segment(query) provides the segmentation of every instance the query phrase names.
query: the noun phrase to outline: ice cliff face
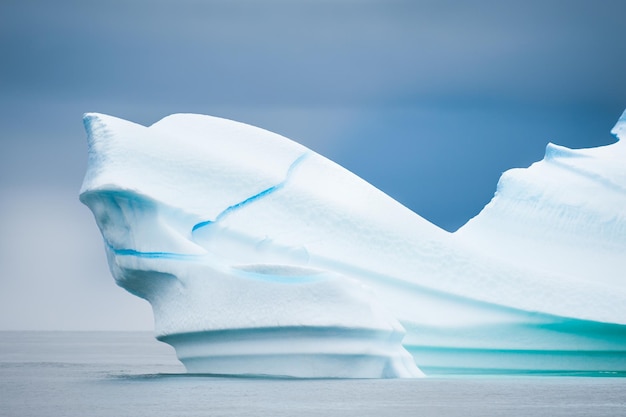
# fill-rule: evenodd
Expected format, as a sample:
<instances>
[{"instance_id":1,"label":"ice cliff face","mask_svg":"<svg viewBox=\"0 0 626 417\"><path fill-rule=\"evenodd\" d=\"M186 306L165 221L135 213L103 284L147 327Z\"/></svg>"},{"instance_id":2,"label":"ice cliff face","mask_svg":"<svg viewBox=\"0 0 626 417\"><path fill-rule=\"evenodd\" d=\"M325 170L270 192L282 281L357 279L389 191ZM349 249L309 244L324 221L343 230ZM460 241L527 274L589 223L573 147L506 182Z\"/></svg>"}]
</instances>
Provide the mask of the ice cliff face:
<instances>
[{"instance_id":1,"label":"ice cliff face","mask_svg":"<svg viewBox=\"0 0 626 417\"><path fill-rule=\"evenodd\" d=\"M89 141L89 164L79 198L92 210L103 236L110 267L117 284L152 303L157 338L173 345L189 372L317 377L410 377L445 372L626 371L626 287L624 278L626 158L622 142L601 148L574 151L550 145L545 160L526 170L509 171L501 178L495 198L480 215L454 235L439 229L340 166L284 137L244 124L207 116L183 114L170 116L148 127L100 114L86 114L84 119ZM621 118L613 132L623 137L626 123Z\"/></svg>"}]
</instances>

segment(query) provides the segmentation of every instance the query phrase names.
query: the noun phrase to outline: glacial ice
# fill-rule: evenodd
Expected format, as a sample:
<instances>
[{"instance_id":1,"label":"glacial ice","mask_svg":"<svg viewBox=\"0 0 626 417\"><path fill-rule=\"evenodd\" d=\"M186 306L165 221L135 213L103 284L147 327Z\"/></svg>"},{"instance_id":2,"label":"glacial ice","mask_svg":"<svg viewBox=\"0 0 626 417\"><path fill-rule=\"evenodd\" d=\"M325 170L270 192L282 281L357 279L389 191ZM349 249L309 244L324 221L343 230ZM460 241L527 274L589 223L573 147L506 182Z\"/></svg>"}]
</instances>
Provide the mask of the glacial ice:
<instances>
[{"instance_id":1,"label":"glacial ice","mask_svg":"<svg viewBox=\"0 0 626 417\"><path fill-rule=\"evenodd\" d=\"M92 211L102 234L111 272L119 286L151 302L157 338L172 345L189 373L307 377L410 377L442 373L609 372L626 372L626 149L623 141L599 148L573 150L549 144L544 159L527 169L510 170L502 176L495 196L482 212L454 234L440 229L337 164L288 139L262 129L215 117L190 114L171 115L148 127L106 115L90 113L83 118L88 135L88 166L79 197ZM626 112L612 131L620 140L626 138Z\"/></svg>"}]
</instances>

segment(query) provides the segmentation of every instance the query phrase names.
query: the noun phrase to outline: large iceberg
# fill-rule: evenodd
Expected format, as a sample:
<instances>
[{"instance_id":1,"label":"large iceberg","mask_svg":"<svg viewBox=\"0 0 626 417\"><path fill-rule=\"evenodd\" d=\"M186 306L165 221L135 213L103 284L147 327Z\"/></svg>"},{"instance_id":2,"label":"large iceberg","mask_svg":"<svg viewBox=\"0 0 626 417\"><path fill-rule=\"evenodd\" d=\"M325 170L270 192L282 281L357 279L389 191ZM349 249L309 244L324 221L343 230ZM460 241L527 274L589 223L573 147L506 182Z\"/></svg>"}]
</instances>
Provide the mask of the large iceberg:
<instances>
[{"instance_id":1,"label":"large iceberg","mask_svg":"<svg viewBox=\"0 0 626 417\"><path fill-rule=\"evenodd\" d=\"M510 170L501 177L495 197L483 212L454 234L435 226L339 165L280 135L234 121L194 114L174 114L148 127L106 115L90 113L83 118L88 135L88 167L79 198L92 210L103 236L110 269L119 286L149 301L154 311L156 338L172 345L190 373L311 377L413 377L436 373L626 372L626 145L622 142L589 150L573 150L549 144L544 160L524 170ZM612 131L620 138L626 137L626 115Z\"/></svg>"}]
</instances>

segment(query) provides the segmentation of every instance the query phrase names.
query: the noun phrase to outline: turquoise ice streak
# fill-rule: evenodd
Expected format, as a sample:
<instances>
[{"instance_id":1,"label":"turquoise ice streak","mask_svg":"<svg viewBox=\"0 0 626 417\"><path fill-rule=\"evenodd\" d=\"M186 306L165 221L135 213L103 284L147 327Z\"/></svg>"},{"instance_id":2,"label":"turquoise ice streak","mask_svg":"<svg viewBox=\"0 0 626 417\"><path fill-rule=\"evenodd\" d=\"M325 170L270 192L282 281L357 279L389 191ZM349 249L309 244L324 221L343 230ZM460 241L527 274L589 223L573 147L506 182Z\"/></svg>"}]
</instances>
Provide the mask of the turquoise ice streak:
<instances>
[{"instance_id":1,"label":"turquoise ice streak","mask_svg":"<svg viewBox=\"0 0 626 417\"><path fill-rule=\"evenodd\" d=\"M193 254L184 254L172 252L156 251L151 251L145 252L139 251L132 249L124 248L120 249L116 248L108 242L105 241L106 246L113 252L117 255L122 256L134 256L143 258L154 259L165 259L182 260L186 260L200 256Z\"/></svg>"},{"instance_id":2,"label":"turquoise ice streak","mask_svg":"<svg viewBox=\"0 0 626 417\"><path fill-rule=\"evenodd\" d=\"M305 153L300 156L291 164L283 181L260 192L240 202L228 207L220 213L218 215L214 220L208 220L200 222L193 226L192 231L193 232L201 228L220 221L222 219L234 211L242 208L247 205L267 196L279 190L285 186L294 170L309 154Z\"/></svg>"}]
</instances>

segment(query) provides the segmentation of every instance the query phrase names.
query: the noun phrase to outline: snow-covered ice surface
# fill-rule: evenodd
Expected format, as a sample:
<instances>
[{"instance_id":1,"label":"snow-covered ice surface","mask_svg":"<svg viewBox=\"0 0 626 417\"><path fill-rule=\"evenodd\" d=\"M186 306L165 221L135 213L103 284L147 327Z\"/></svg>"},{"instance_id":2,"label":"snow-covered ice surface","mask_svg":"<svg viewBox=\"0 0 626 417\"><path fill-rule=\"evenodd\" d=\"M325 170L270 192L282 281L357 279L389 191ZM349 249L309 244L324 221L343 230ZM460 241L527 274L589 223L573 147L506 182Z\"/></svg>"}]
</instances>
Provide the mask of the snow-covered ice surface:
<instances>
[{"instance_id":1,"label":"snow-covered ice surface","mask_svg":"<svg viewBox=\"0 0 626 417\"><path fill-rule=\"evenodd\" d=\"M79 198L92 210L103 236L110 267L117 284L152 303L157 337L173 346L188 371L196 373L309 377L411 377L441 373L612 372L626 372L626 260L626 148L623 142L589 150L571 150L549 144L545 159L525 170L512 170L502 175L495 198L478 216L453 235L438 228L337 164L286 138L252 126L208 116L185 114L171 115L149 127L93 112L84 117L89 143L89 163ZM626 121L624 115L612 132L626 138Z\"/></svg>"}]
</instances>

